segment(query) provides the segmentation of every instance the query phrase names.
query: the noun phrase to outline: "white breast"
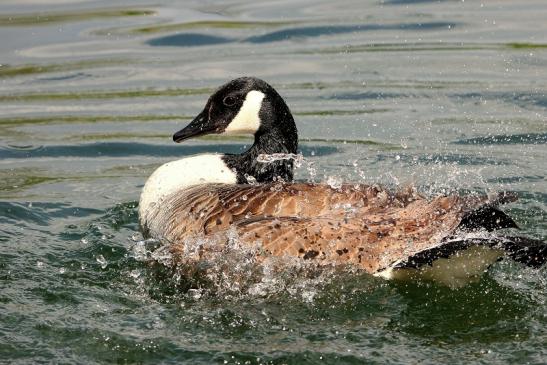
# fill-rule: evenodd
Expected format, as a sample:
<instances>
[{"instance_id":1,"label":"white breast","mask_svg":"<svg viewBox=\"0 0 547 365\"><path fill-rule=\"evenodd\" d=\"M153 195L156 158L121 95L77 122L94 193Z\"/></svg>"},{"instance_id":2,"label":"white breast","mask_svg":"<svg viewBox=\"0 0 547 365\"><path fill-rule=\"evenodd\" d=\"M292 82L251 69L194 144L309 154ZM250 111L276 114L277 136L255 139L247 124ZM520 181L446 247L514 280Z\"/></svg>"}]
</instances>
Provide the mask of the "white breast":
<instances>
[{"instance_id":1,"label":"white breast","mask_svg":"<svg viewBox=\"0 0 547 365\"><path fill-rule=\"evenodd\" d=\"M146 226L147 218L152 209L160 204L166 196L175 192L186 188L193 185L208 183L220 183L235 184L237 181L237 176L224 162L221 157L224 155L212 154L203 154L169 162L159 167L148 179L142 191L139 204L139 217L141 225Z\"/></svg>"}]
</instances>

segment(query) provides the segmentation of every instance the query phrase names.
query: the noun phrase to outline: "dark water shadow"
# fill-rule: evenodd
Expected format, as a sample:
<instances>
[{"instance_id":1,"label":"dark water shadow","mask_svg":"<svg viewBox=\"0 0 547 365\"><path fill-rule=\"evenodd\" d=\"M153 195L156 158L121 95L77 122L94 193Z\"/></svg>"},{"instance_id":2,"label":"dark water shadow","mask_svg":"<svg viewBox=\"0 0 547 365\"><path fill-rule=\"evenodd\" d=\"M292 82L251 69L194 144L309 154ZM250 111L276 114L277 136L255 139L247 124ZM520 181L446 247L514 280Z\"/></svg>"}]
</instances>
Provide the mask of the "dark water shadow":
<instances>
[{"instance_id":1,"label":"dark water shadow","mask_svg":"<svg viewBox=\"0 0 547 365\"><path fill-rule=\"evenodd\" d=\"M328 96L324 97L325 99L344 100L378 100L393 99L409 97L412 95L408 94L402 93L382 92L367 91L365 92L358 92L338 93Z\"/></svg>"},{"instance_id":2,"label":"dark water shadow","mask_svg":"<svg viewBox=\"0 0 547 365\"><path fill-rule=\"evenodd\" d=\"M389 325L392 329L437 342L489 343L504 342L513 342L517 333L522 340L526 338L529 330L526 317L532 305L528 298L509 288L501 285L491 278L487 276L477 282L458 289L452 289L430 283L394 283L395 287L404 298L406 302L406 307L397 318L393 318Z\"/></svg>"},{"instance_id":3,"label":"dark water shadow","mask_svg":"<svg viewBox=\"0 0 547 365\"><path fill-rule=\"evenodd\" d=\"M4 147L0 147L0 158L22 158L59 157L116 157L139 156L154 156L161 157L168 156L183 157L189 155L204 153L225 153L240 154L250 146L242 144L215 144L193 145L162 145L128 142L101 142L99 143L72 145L53 145L21 148L13 146ZM338 148L331 146L312 146L300 145L300 152L305 156L316 155L314 156L329 155L338 152Z\"/></svg>"},{"instance_id":4,"label":"dark water shadow","mask_svg":"<svg viewBox=\"0 0 547 365\"><path fill-rule=\"evenodd\" d=\"M399 155L400 161L410 164L408 165L415 164L426 165L435 164L433 165L442 164L452 164L476 166L489 165L509 165L513 163L507 159L496 159L463 154L430 154L428 155L420 155L416 160L416 157L411 155ZM387 154L378 154L376 157L376 161L394 160L394 156Z\"/></svg>"},{"instance_id":5,"label":"dark water shadow","mask_svg":"<svg viewBox=\"0 0 547 365\"><path fill-rule=\"evenodd\" d=\"M233 39L217 36L195 33L181 33L183 34L178 34L155 38L145 42L149 45L154 46L168 46L189 47L202 46L222 44L236 41Z\"/></svg>"},{"instance_id":6,"label":"dark water shadow","mask_svg":"<svg viewBox=\"0 0 547 365\"><path fill-rule=\"evenodd\" d=\"M392 5L406 5L413 4L432 3L455 2L459 2L462 0L381 0L382 5L383 4Z\"/></svg>"},{"instance_id":7,"label":"dark water shadow","mask_svg":"<svg viewBox=\"0 0 547 365\"><path fill-rule=\"evenodd\" d=\"M492 178L485 179L485 182L489 183L498 184L513 184L523 182L530 182L535 183L543 181L545 178L545 176L539 175L524 175L522 176L515 176L501 177L497 176Z\"/></svg>"},{"instance_id":8,"label":"dark water shadow","mask_svg":"<svg viewBox=\"0 0 547 365\"><path fill-rule=\"evenodd\" d=\"M0 202L0 223L18 224L22 222L27 222L42 226L46 226L52 221L58 219L74 217L84 217L100 213L102 212L96 209L85 207L76 207L69 204L63 203L35 202L31 205L15 202Z\"/></svg>"},{"instance_id":9,"label":"dark water shadow","mask_svg":"<svg viewBox=\"0 0 547 365\"><path fill-rule=\"evenodd\" d=\"M352 25L321 26L301 27L281 30L268 33L263 35L250 37L244 40L244 42L257 43L265 43L288 40L294 38L308 38L357 32L388 30L432 30L442 28L454 27L457 23L447 22L425 22L423 23L409 23L387 24L374 24Z\"/></svg>"},{"instance_id":10,"label":"dark water shadow","mask_svg":"<svg viewBox=\"0 0 547 365\"><path fill-rule=\"evenodd\" d=\"M61 81L76 80L80 80L94 77L91 74L82 72L76 72L78 73L73 73L65 75L56 76L48 77L40 77L36 78L36 81L40 82Z\"/></svg>"},{"instance_id":11,"label":"dark water shadow","mask_svg":"<svg viewBox=\"0 0 547 365\"><path fill-rule=\"evenodd\" d=\"M547 108L547 94L540 92L472 92L452 94L450 97L456 100L472 100L479 102L486 100L496 100L517 105L518 106L524 108Z\"/></svg>"},{"instance_id":12,"label":"dark water shadow","mask_svg":"<svg viewBox=\"0 0 547 365\"><path fill-rule=\"evenodd\" d=\"M317 37L359 32L390 30L404 30L427 31L455 27L458 23L450 22L422 22L420 23L375 24L346 25L316 26L300 27L280 30L271 32L261 35L252 36L241 40L213 35L197 33L183 33L159 37L148 40L146 43L152 46L167 46L190 47L214 45L236 42L259 44L289 40L294 39L313 38Z\"/></svg>"},{"instance_id":13,"label":"dark water shadow","mask_svg":"<svg viewBox=\"0 0 547 365\"><path fill-rule=\"evenodd\" d=\"M527 133L525 134L516 134L510 135L506 134L498 135L494 135L464 139L459 140L452 142L452 144L467 145L496 145L519 144L547 144L547 133Z\"/></svg>"}]
</instances>

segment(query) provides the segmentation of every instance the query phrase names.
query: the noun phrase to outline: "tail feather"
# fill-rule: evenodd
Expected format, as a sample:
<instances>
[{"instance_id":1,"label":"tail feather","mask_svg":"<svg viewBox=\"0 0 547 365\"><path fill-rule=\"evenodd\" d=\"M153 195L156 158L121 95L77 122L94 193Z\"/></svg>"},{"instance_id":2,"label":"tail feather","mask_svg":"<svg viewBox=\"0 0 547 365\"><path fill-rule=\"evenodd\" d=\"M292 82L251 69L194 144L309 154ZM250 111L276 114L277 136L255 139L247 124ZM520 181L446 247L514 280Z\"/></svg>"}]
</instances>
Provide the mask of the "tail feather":
<instances>
[{"instance_id":1,"label":"tail feather","mask_svg":"<svg viewBox=\"0 0 547 365\"><path fill-rule=\"evenodd\" d=\"M547 262L547 243L539 240L516 236L493 235L485 233L506 228L519 228L514 220L498 208L498 205L508 203L516 200L516 195L512 193L501 193L485 201L472 198L467 201L468 212L463 215L455 235L445 238L436 246L417 253L398 263L386 271L386 277L395 278L408 278L417 276L436 281L452 287L459 287L480 276L490 265L504 257L509 257L515 261L534 268L538 268Z\"/></svg>"},{"instance_id":2,"label":"tail feather","mask_svg":"<svg viewBox=\"0 0 547 365\"><path fill-rule=\"evenodd\" d=\"M433 258L435 254L439 254L443 257L450 255L459 250L465 249L471 245L478 245L502 248L513 260L532 267L539 267L547 261L547 244L542 241L519 236L497 236L489 238L453 241L446 248L444 243L430 252L419 253L421 260L430 261L429 257ZM505 204L516 201L518 198L517 194L513 192L501 192L492 197L483 205L471 211L464 215L458 227L461 231L468 232L475 232L481 230L485 230L491 232L499 229L510 228L520 229L515 221L509 216L498 208L499 205Z\"/></svg>"},{"instance_id":3,"label":"tail feather","mask_svg":"<svg viewBox=\"0 0 547 365\"><path fill-rule=\"evenodd\" d=\"M540 268L547 260L547 243L543 242L544 241L518 236L507 236L502 239L499 244L508 254L513 260L534 268Z\"/></svg>"},{"instance_id":4,"label":"tail feather","mask_svg":"<svg viewBox=\"0 0 547 365\"><path fill-rule=\"evenodd\" d=\"M517 194L513 192L509 192L505 191L489 196L487 200L479 199L472 197L468 198L467 205L470 209L463 217L458 228L464 231L471 231L486 230L490 232L498 229L511 228L519 228L515 221L505 213L498 208L499 205L506 204L518 200Z\"/></svg>"},{"instance_id":5,"label":"tail feather","mask_svg":"<svg viewBox=\"0 0 547 365\"><path fill-rule=\"evenodd\" d=\"M505 213L494 206L490 205L485 205L466 214L462 219L460 223L459 228L465 231L474 231L483 229L490 232L498 229L509 228L519 228L515 221Z\"/></svg>"}]
</instances>

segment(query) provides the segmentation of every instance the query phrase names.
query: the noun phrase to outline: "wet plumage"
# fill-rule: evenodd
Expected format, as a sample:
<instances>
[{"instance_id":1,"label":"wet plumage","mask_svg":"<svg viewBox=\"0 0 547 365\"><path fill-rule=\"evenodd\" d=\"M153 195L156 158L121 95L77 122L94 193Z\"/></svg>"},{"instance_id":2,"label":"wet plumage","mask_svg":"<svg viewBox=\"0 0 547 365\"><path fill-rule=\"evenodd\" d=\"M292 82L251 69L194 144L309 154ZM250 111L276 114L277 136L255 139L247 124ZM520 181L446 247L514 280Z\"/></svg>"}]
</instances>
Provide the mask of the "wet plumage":
<instances>
[{"instance_id":1,"label":"wet plumage","mask_svg":"<svg viewBox=\"0 0 547 365\"><path fill-rule=\"evenodd\" d=\"M355 185L345 185L338 189L326 185L298 183L294 184L270 183L259 185L239 185L211 184L197 185L167 197L152 215L148 233L171 243L171 250L175 255L183 253L182 245L186 240L198 238L214 239L221 244L226 241L230 230L235 230L238 239L244 244L252 245L261 243L261 256L291 256L314 261L321 265L328 264L351 264L373 274L399 263L407 261L416 254L442 245L443 240L452 236L460 230L476 230L461 224L481 207L488 207L491 202L485 197L440 196L429 200L409 189L396 194L377 186ZM207 259L207 251L201 251L198 259ZM498 229L504 227L500 221ZM505 226L515 223L508 221Z\"/></svg>"},{"instance_id":2,"label":"wet plumage","mask_svg":"<svg viewBox=\"0 0 547 365\"><path fill-rule=\"evenodd\" d=\"M409 189L395 193L375 185L349 184L336 188L323 184L291 183L293 172L292 156L297 152L298 137L293 117L280 95L264 81L253 78L240 78L227 83L210 97L204 109L192 122L172 137L177 142L203 134L252 133L256 140L249 150L239 155L200 155L168 163L159 168L147 182L141 196L140 221L144 234L168 243L175 262L191 263L207 259L215 248L223 247L234 235L242 245L259 246L259 261L269 256L298 258L322 265L351 265L372 274L393 278L392 272L431 266L430 278L441 275L444 282L465 282L464 278L480 275L491 263L506 254L516 260L531 266L538 266L544 263L547 256L547 244L522 237L505 237L489 234L470 237L470 233L483 233L505 228L517 228L516 223L496 206L517 199L513 194L500 194L490 199L486 197L452 195L427 198ZM438 264L470 248L481 246L488 252L482 259L478 250L459 260L465 270L459 270L454 278L445 275L446 269ZM280 155L290 157L261 160L260 156ZM190 255L185 247L191 240L196 246ZM216 243L212 245L200 245L201 239Z\"/></svg>"}]
</instances>

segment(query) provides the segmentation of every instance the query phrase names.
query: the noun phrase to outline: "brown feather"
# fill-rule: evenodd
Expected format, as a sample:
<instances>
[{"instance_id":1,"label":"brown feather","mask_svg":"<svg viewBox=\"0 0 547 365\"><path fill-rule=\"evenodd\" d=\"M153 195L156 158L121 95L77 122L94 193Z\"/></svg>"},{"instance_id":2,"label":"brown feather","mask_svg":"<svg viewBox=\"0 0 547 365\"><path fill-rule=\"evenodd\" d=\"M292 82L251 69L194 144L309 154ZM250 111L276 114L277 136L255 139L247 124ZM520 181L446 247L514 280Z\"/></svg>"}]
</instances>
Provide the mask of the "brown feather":
<instances>
[{"instance_id":1,"label":"brown feather","mask_svg":"<svg viewBox=\"0 0 547 365\"><path fill-rule=\"evenodd\" d=\"M150 236L170 242L172 253L182 259L184 242L200 237L226 242L230 229L235 229L239 239L244 244L252 245L261 244L261 256L292 256L314 261L321 265L342 264L354 264L370 273L375 273L426 249L434 247L444 238L454 233L465 213L485 203L486 198L464 198L454 195L437 197L429 200L410 190L393 193L376 186L358 185L345 185L336 190L327 185L298 183L294 184L271 183L260 185L235 185L209 184L194 186L170 196L157 206L146 223Z\"/></svg>"}]
</instances>

